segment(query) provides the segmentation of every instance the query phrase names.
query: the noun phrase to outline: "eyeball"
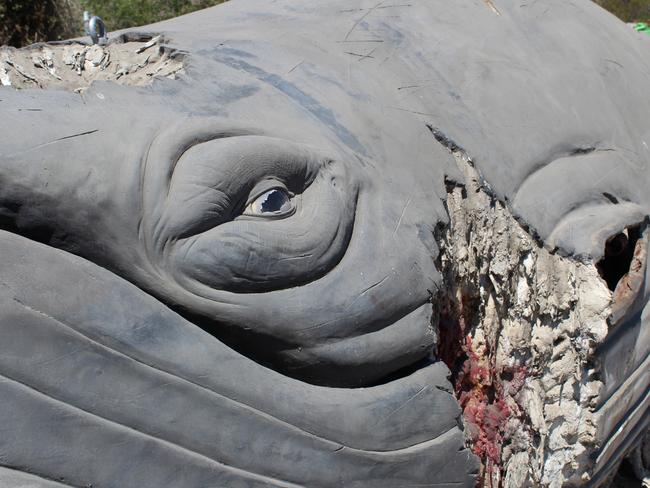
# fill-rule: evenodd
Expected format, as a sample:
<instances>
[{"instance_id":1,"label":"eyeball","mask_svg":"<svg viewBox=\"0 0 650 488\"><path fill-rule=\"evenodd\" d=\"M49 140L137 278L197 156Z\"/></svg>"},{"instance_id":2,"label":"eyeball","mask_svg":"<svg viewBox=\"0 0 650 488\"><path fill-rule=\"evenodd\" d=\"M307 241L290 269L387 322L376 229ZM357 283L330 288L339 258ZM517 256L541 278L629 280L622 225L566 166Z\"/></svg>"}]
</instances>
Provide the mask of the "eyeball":
<instances>
[{"instance_id":1,"label":"eyeball","mask_svg":"<svg viewBox=\"0 0 650 488\"><path fill-rule=\"evenodd\" d=\"M294 211L294 205L291 199L289 192L283 188L273 188L260 195L247 205L244 215L268 217L279 217L288 215Z\"/></svg>"}]
</instances>

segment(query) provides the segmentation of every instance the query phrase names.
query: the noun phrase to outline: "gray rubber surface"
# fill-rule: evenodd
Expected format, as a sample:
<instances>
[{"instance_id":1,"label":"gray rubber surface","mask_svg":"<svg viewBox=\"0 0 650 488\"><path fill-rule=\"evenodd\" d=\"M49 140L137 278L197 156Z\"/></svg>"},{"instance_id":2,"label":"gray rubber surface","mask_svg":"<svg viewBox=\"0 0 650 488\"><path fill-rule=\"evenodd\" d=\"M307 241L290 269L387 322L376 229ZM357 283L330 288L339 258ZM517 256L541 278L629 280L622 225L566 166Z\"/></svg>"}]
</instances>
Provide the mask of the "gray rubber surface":
<instances>
[{"instance_id":1,"label":"gray rubber surface","mask_svg":"<svg viewBox=\"0 0 650 488\"><path fill-rule=\"evenodd\" d=\"M184 77L138 88L96 82L85 94L0 88L0 226L7 231L0 234L0 397L0 462L14 477L19 470L74 486L156 487L255 486L473 486L476 460L463 448L456 404L449 392L446 369L438 362L388 382L401 369L428 357L435 340L430 299L441 287L433 229L446 223L445 182L461 179L444 144L460 144L470 155L488 187L548 246L584 259L600 259L607 237L646 218L650 204L650 96L650 51L647 40L589 1L495 1L497 13L481 0L387 2L363 1L234 0L218 7L141 29L166 36L170 45L188 52ZM643 318L648 296L644 286L625 327L625 362L604 350L603 361L620 384L648 355L650 327ZM251 213L251 205L273 188L290 197L289 211L271 216Z\"/></svg>"}]
</instances>

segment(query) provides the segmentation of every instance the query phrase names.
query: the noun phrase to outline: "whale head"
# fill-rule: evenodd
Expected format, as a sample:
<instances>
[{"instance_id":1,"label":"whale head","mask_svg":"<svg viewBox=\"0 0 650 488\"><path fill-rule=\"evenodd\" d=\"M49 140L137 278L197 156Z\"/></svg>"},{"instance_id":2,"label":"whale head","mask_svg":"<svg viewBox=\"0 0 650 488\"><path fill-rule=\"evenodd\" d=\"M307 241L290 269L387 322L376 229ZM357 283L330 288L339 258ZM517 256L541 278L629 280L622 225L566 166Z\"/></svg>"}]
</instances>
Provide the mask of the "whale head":
<instances>
[{"instance_id":1,"label":"whale head","mask_svg":"<svg viewBox=\"0 0 650 488\"><path fill-rule=\"evenodd\" d=\"M450 225L449 195L453 188L476 186L504 209L539 248L577 263L598 263L605 275L609 253L622 234L639 248L633 297L625 300L599 353L613 392L640 369L649 355L644 227L649 210L650 114L650 46L591 2L552 1L550 6L502 4L449 5L443 1L394 4L367 2L329 2L326 7L299 1L234 0L218 7L143 28L183 55L183 75L137 87L95 81L85 92L2 89L0 109L12 116L0 118L0 228L90 261L132 285L196 329L255 363L312 388L388 389L423 369L441 367L438 319L450 282L443 274L440 234ZM613 293L625 270L614 278L604 275ZM630 356L625 365L616 365L623 348ZM482 229L469 227L467 237L481 235ZM497 287L487 279L476 288ZM458 166L463 157L471 171ZM224 364L224 376L235 373ZM471 460L461 471L473 471Z\"/></svg>"}]
</instances>

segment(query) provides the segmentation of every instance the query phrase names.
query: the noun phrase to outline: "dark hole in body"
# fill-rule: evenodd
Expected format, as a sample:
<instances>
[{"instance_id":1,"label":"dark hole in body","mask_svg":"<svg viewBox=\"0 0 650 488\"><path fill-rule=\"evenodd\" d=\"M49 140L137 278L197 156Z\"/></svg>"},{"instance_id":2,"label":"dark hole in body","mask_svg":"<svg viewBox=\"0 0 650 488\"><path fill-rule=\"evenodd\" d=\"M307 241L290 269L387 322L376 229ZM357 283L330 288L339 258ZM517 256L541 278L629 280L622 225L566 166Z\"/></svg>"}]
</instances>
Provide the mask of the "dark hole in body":
<instances>
[{"instance_id":1,"label":"dark hole in body","mask_svg":"<svg viewBox=\"0 0 650 488\"><path fill-rule=\"evenodd\" d=\"M606 282L610 290L614 291L617 285L620 281L629 271L634 256L636 245L642 234L642 225L637 225L628 228L607 240L605 247L605 252L603 257L596 265L601 276Z\"/></svg>"}]
</instances>

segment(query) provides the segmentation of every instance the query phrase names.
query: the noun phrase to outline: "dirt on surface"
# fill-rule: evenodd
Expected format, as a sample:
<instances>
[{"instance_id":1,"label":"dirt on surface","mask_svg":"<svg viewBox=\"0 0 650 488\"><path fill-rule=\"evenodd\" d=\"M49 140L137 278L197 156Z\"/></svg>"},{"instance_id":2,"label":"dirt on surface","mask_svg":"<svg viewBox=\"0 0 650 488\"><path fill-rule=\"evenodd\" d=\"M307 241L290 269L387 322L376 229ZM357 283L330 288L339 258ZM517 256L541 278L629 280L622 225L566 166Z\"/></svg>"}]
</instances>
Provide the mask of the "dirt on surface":
<instances>
[{"instance_id":1,"label":"dirt on surface","mask_svg":"<svg viewBox=\"0 0 650 488\"><path fill-rule=\"evenodd\" d=\"M98 44L93 45L78 41L38 44L19 49L5 46L0 48L0 84L20 89L33 88L50 88L82 92L95 80L113 81L120 84L140 86L150 84L155 77L174 78L177 74L182 73L184 53L165 46L163 36L129 34L119 36L102 45Z\"/></svg>"}]
</instances>

